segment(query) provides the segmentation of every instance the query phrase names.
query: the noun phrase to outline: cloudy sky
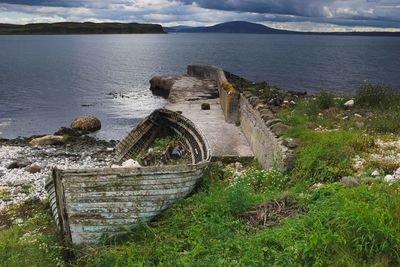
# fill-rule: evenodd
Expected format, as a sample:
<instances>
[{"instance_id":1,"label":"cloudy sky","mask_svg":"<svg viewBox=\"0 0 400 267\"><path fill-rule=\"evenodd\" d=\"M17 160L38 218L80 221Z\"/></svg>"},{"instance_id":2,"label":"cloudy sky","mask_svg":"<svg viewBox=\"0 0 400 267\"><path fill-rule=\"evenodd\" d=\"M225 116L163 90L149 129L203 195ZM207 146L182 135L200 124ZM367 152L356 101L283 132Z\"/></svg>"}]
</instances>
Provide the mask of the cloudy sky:
<instances>
[{"instance_id":1,"label":"cloudy sky","mask_svg":"<svg viewBox=\"0 0 400 267\"><path fill-rule=\"evenodd\" d=\"M110 21L123 22L140 22L159 23L165 26L184 25L196 26L203 25L211 25L222 22L236 20L246 20L277 28L294 30L313 31L340 31L363 30L377 30L400 31L400 0L101 0L0 0L0 23L11 23L22 24L38 22L83 21L106 22Z\"/></svg>"}]
</instances>

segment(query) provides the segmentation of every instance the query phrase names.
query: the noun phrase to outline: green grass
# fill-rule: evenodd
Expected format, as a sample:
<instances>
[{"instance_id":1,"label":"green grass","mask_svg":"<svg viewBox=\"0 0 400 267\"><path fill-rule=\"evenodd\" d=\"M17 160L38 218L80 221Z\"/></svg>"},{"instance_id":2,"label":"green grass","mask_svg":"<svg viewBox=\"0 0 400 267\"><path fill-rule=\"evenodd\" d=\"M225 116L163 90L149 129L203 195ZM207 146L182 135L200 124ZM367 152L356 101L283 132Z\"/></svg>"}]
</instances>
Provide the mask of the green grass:
<instances>
[{"instance_id":1,"label":"green grass","mask_svg":"<svg viewBox=\"0 0 400 267\"><path fill-rule=\"evenodd\" d=\"M2 225L9 225L4 229L0 230L0 266L14 267L33 266L37 267L54 266L64 266L62 246L61 248L58 232L51 218L48 205L37 202L21 205L17 205L6 212L2 212L0 217Z\"/></svg>"}]
</instances>

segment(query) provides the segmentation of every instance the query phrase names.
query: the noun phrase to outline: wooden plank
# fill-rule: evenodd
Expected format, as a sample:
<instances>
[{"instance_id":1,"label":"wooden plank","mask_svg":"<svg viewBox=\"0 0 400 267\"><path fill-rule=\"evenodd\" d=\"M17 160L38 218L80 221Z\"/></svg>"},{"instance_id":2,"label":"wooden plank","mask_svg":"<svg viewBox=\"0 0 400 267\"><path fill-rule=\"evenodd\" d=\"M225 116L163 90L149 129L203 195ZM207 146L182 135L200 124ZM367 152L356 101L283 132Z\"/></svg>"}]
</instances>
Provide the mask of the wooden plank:
<instances>
[{"instance_id":1,"label":"wooden plank","mask_svg":"<svg viewBox=\"0 0 400 267\"><path fill-rule=\"evenodd\" d=\"M77 186L64 188L66 193L78 193L95 192L99 192L107 190L108 191L124 191L147 190L169 190L182 188L193 187L196 183L196 181L191 181L187 182L183 182L174 184L151 185L144 185L140 184L134 185L135 184L123 185L117 185L103 184L91 186L87 186L83 185L81 187Z\"/></svg>"}]
</instances>

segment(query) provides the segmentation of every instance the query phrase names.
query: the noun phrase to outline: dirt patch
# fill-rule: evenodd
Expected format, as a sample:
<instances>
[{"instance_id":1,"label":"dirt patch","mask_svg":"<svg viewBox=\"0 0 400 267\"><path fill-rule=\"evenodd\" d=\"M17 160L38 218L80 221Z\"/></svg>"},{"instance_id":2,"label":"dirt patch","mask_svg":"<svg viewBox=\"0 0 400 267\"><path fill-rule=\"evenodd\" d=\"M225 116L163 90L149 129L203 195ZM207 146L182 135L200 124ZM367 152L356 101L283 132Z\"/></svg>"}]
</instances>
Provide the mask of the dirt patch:
<instances>
[{"instance_id":1,"label":"dirt patch","mask_svg":"<svg viewBox=\"0 0 400 267\"><path fill-rule=\"evenodd\" d=\"M260 226L265 226L270 227L279 224L281 220L285 218L299 213L303 213L307 212L307 209L296 202L293 196L287 196L285 197L265 202L259 205L254 209L243 213L239 215L239 216L247 221L251 225L255 227Z\"/></svg>"}]
</instances>

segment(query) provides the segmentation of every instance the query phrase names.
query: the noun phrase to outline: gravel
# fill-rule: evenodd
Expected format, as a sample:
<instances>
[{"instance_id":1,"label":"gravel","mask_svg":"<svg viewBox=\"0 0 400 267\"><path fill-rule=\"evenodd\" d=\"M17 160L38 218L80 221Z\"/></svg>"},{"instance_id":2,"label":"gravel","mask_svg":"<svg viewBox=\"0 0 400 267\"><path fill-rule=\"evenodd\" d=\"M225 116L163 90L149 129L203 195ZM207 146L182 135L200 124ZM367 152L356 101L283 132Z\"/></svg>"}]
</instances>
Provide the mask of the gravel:
<instances>
[{"instance_id":1,"label":"gravel","mask_svg":"<svg viewBox=\"0 0 400 267\"><path fill-rule=\"evenodd\" d=\"M108 166L113 156L113 149L102 145L97 145L69 144L62 146L50 146L34 147L23 145L0 145L0 210L8 207L14 204L34 199L38 199L42 200L48 197L44 187L46 178L50 173L52 167L63 169L99 168ZM11 163L25 161L41 166L41 171L33 174L29 173L24 167L11 169L7 168Z\"/></svg>"}]
</instances>

